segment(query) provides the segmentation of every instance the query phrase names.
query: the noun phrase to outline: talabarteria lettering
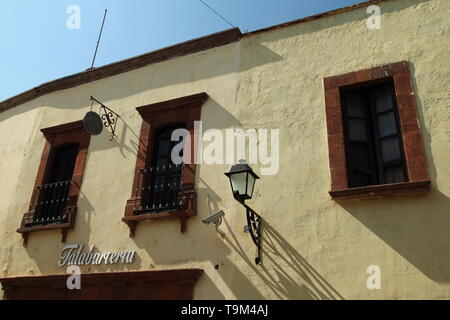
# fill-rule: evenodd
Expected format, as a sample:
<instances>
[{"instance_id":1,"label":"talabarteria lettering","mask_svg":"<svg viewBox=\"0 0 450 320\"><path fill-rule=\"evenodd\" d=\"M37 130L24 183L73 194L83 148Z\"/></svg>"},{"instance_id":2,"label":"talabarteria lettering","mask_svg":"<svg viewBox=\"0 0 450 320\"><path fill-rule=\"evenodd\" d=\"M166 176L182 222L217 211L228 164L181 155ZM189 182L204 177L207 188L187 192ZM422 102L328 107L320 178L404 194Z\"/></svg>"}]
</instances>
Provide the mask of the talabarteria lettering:
<instances>
[{"instance_id":1,"label":"talabarteria lettering","mask_svg":"<svg viewBox=\"0 0 450 320\"><path fill-rule=\"evenodd\" d=\"M62 249L58 266L71 265L92 265L107 264L126 263L130 264L134 262L135 255L135 251L115 252L110 251L103 253L95 252L95 245L93 245L88 252L83 252L84 246L83 244L72 244L66 246Z\"/></svg>"}]
</instances>

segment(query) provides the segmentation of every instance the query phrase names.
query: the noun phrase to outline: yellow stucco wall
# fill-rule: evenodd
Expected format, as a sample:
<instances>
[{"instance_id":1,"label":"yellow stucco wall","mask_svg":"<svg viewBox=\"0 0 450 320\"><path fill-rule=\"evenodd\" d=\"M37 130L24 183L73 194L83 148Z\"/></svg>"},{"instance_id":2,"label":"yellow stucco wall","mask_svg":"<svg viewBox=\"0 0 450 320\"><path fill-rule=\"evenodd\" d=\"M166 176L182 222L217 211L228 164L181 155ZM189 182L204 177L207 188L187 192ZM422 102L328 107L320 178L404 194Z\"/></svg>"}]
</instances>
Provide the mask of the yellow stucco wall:
<instances>
[{"instance_id":1,"label":"yellow stucco wall","mask_svg":"<svg viewBox=\"0 0 450 320\"><path fill-rule=\"evenodd\" d=\"M120 114L118 139L110 143L107 131L92 137L79 202L75 230L68 232L67 243L95 244L100 251L137 250L137 259L132 265L81 266L82 272L98 272L196 267L206 270L195 287L195 299L392 299L419 298L448 299L450 294L450 164L448 159L450 147L450 95L449 22L450 2L446 0L394 0L381 3L382 25L381 30L368 30L366 24L367 14L364 8L313 21L243 37L239 42L155 64L136 70L44 96L0 114L0 277L65 273L65 269L56 266L62 246L59 230L32 233L25 249L16 230L28 206L44 142L39 129L81 119L90 108L89 96L93 95ZM261 177L251 205L265 219L263 265L254 265L255 248L248 234L243 232L245 221L244 209L233 199L224 173L230 165L200 165L197 172L198 216L188 219L188 231L181 235L177 219L139 223L135 238L129 238L127 226L121 220L131 191L141 119L135 107L205 91L211 96L202 109L203 128L280 128L280 169L277 175ZM324 99L323 78L403 60L410 62L433 190L425 195L336 203L329 196L330 181ZM211 199L212 209L224 209L226 216L221 228L226 234L224 240L200 220L207 215L207 194ZM382 290L367 290L367 269L371 264L381 267Z\"/></svg>"}]
</instances>

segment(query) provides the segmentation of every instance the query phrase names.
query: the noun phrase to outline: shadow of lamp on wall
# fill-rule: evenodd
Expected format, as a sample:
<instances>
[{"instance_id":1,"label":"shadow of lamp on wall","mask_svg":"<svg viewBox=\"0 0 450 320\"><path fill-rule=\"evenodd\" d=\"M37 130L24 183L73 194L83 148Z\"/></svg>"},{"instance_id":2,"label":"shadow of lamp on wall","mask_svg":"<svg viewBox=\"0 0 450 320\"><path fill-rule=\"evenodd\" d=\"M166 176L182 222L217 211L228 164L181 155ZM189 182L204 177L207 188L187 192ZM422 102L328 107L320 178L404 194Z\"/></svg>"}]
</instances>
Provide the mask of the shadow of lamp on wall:
<instances>
[{"instance_id":1,"label":"shadow of lamp on wall","mask_svg":"<svg viewBox=\"0 0 450 320\"><path fill-rule=\"evenodd\" d=\"M248 164L246 164L244 160L240 160L238 164L232 166L229 172L224 174L229 178L234 198L245 207L247 220L247 229L250 234L253 241L257 247L257 256L255 259L255 264L260 264L261 260L262 247L261 244L261 229L262 219L256 212L245 203L245 201L251 199L253 194L255 182L259 178Z\"/></svg>"}]
</instances>

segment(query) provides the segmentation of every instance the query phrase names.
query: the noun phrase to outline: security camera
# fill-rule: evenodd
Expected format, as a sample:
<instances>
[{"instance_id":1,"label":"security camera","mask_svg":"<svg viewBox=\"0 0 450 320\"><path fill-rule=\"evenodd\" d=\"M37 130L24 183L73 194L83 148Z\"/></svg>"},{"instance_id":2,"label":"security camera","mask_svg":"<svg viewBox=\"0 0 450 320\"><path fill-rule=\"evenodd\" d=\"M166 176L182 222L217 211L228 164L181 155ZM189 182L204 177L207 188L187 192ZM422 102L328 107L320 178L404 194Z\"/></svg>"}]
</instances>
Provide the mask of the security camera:
<instances>
[{"instance_id":1,"label":"security camera","mask_svg":"<svg viewBox=\"0 0 450 320\"><path fill-rule=\"evenodd\" d=\"M213 223L216 227L220 225L222 221L222 218L225 214L223 210L221 210L217 212L211 215L210 215L201 221L205 224L208 224Z\"/></svg>"}]
</instances>

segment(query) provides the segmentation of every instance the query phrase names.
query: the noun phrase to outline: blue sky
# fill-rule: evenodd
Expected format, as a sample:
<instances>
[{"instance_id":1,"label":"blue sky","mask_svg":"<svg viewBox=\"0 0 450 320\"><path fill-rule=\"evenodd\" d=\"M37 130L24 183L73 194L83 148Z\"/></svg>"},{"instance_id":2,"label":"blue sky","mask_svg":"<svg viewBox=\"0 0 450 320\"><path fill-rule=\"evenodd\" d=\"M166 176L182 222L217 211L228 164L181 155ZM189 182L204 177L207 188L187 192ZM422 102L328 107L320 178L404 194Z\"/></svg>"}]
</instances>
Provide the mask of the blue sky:
<instances>
[{"instance_id":1,"label":"blue sky","mask_svg":"<svg viewBox=\"0 0 450 320\"><path fill-rule=\"evenodd\" d=\"M109 9L95 65L100 66L184 41L230 28L228 24L215 15L198 0L69 0L16 0L0 2L0 101L1 101L46 82L90 68L104 10ZM250 31L361 2L364 0L322 0L318 1L302 0L203 0L242 31ZM68 29L66 23L70 15L66 11L70 5L77 5L80 9L80 29Z\"/></svg>"}]
</instances>

